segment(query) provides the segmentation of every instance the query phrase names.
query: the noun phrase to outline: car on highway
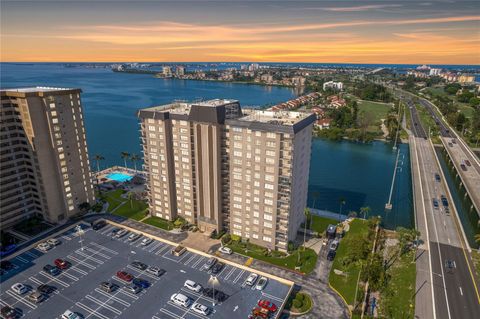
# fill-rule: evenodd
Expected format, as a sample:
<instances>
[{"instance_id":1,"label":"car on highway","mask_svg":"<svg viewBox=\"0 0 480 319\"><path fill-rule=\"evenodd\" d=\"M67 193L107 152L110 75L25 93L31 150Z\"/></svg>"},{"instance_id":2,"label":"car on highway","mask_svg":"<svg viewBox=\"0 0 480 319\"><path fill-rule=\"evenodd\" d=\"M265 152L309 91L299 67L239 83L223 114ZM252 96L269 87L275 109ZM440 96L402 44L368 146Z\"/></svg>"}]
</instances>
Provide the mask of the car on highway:
<instances>
[{"instance_id":1,"label":"car on highway","mask_svg":"<svg viewBox=\"0 0 480 319\"><path fill-rule=\"evenodd\" d=\"M439 203L437 199L435 198L432 199L433 207L436 209L440 208L439 207Z\"/></svg>"},{"instance_id":2,"label":"car on highway","mask_svg":"<svg viewBox=\"0 0 480 319\"><path fill-rule=\"evenodd\" d=\"M67 269L69 267L70 263L67 261L59 258L54 260L54 263L56 266L57 267L63 270L63 269Z\"/></svg>"},{"instance_id":3,"label":"car on highway","mask_svg":"<svg viewBox=\"0 0 480 319\"><path fill-rule=\"evenodd\" d=\"M154 275L158 277L162 276L166 271L163 269L159 267L154 266L150 266L147 268L147 272Z\"/></svg>"},{"instance_id":4,"label":"car on highway","mask_svg":"<svg viewBox=\"0 0 480 319\"><path fill-rule=\"evenodd\" d=\"M60 269L55 266L48 264L43 267L43 269L44 271L49 274L55 276L61 273Z\"/></svg>"},{"instance_id":5,"label":"car on highway","mask_svg":"<svg viewBox=\"0 0 480 319\"><path fill-rule=\"evenodd\" d=\"M253 286L258 278L259 277L258 274L252 273L248 276L248 277L245 282L247 286Z\"/></svg>"},{"instance_id":6,"label":"car on highway","mask_svg":"<svg viewBox=\"0 0 480 319\"><path fill-rule=\"evenodd\" d=\"M132 242L136 240L142 236L141 234L137 233L131 233L129 237L128 236L128 241Z\"/></svg>"},{"instance_id":7,"label":"car on highway","mask_svg":"<svg viewBox=\"0 0 480 319\"><path fill-rule=\"evenodd\" d=\"M266 300L259 300L258 302L258 306L262 308L266 309L272 312L276 312L278 308L275 304L270 301Z\"/></svg>"},{"instance_id":8,"label":"car on highway","mask_svg":"<svg viewBox=\"0 0 480 319\"><path fill-rule=\"evenodd\" d=\"M332 261L333 261L336 255L336 251L330 250L327 254L327 260Z\"/></svg>"},{"instance_id":9,"label":"car on highway","mask_svg":"<svg viewBox=\"0 0 480 319\"><path fill-rule=\"evenodd\" d=\"M19 295L25 294L29 290L24 284L20 283L16 283L11 286L11 288L12 290Z\"/></svg>"},{"instance_id":10,"label":"car on highway","mask_svg":"<svg viewBox=\"0 0 480 319\"><path fill-rule=\"evenodd\" d=\"M51 238L46 241L46 242L53 247L54 246L60 245L61 243L61 241L55 238Z\"/></svg>"},{"instance_id":11,"label":"car on highway","mask_svg":"<svg viewBox=\"0 0 480 319\"><path fill-rule=\"evenodd\" d=\"M6 319L15 319L18 317L15 309L7 305L8 306L3 306L0 311L1 316Z\"/></svg>"},{"instance_id":12,"label":"car on highway","mask_svg":"<svg viewBox=\"0 0 480 319\"><path fill-rule=\"evenodd\" d=\"M146 246L153 242L153 239L151 238L145 237L147 238L145 238L141 241L141 245L144 246Z\"/></svg>"},{"instance_id":13,"label":"car on highway","mask_svg":"<svg viewBox=\"0 0 480 319\"><path fill-rule=\"evenodd\" d=\"M456 141L457 140L453 139L450 141L454 144L456 144ZM447 130L447 132L448 132L448 131Z\"/></svg>"},{"instance_id":14,"label":"car on highway","mask_svg":"<svg viewBox=\"0 0 480 319\"><path fill-rule=\"evenodd\" d=\"M38 286L36 290L41 293L48 295L56 291L57 289L56 287L51 285L46 284L42 284Z\"/></svg>"},{"instance_id":15,"label":"car on highway","mask_svg":"<svg viewBox=\"0 0 480 319\"><path fill-rule=\"evenodd\" d=\"M37 249L42 250L40 251L46 252L52 248L52 246L46 242L42 242L44 243L41 243L37 245Z\"/></svg>"},{"instance_id":16,"label":"car on highway","mask_svg":"<svg viewBox=\"0 0 480 319\"><path fill-rule=\"evenodd\" d=\"M131 282L132 281L134 277L129 273L125 271L118 271L116 274L117 277L127 282Z\"/></svg>"},{"instance_id":17,"label":"car on highway","mask_svg":"<svg viewBox=\"0 0 480 319\"><path fill-rule=\"evenodd\" d=\"M221 262L216 262L211 269L211 273L215 275L216 274L220 273L223 268L224 268L225 264Z\"/></svg>"},{"instance_id":18,"label":"car on highway","mask_svg":"<svg viewBox=\"0 0 480 319\"><path fill-rule=\"evenodd\" d=\"M210 314L211 310L210 308L206 306L196 302L192 305L191 309L195 312L201 315L207 316Z\"/></svg>"},{"instance_id":19,"label":"car on highway","mask_svg":"<svg viewBox=\"0 0 480 319\"><path fill-rule=\"evenodd\" d=\"M466 165L462 163L461 165L460 165L462 170L465 171L467 171L467 169Z\"/></svg>"},{"instance_id":20,"label":"car on highway","mask_svg":"<svg viewBox=\"0 0 480 319\"><path fill-rule=\"evenodd\" d=\"M202 286L199 284L191 280L186 280L184 284L184 287L190 290L198 293L202 290Z\"/></svg>"},{"instance_id":21,"label":"car on highway","mask_svg":"<svg viewBox=\"0 0 480 319\"><path fill-rule=\"evenodd\" d=\"M142 271L147 269L148 267L148 265L142 262L138 261L133 261L131 264L131 266L137 269L142 270Z\"/></svg>"},{"instance_id":22,"label":"car on highway","mask_svg":"<svg viewBox=\"0 0 480 319\"><path fill-rule=\"evenodd\" d=\"M228 247L222 246L217 250L220 252L224 254L225 254L229 255L233 253L232 249Z\"/></svg>"},{"instance_id":23,"label":"car on highway","mask_svg":"<svg viewBox=\"0 0 480 319\"><path fill-rule=\"evenodd\" d=\"M118 285L108 282L101 282L99 288L104 291L108 293L110 293L118 289L119 287Z\"/></svg>"},{"instance_id":24,"label":"car on highway","mask_svg":"<svg viewBox=\"0 0 480 319\"><path fill-rule=\"evenodd\" d=\"M131 285L124 286L124 290L133 294L136 294L142 291L142 288L140 286L133 284L129 284Z\"/></svg>"},{"instance_id":25,"label":"car on highway","mask_svg":"<svg viewBox=\"0 0 480 319\"><path fill-rule=\"evenodd\" d=\"M438 182L442 181L441 180L440 175L437 173L435 173L435 180Z\"/></svg>"},{"instance_id":26,"label":"car on highway","mask_svg":"<svg viewBox=\"0 0 480 319\"><path fill-rule=\"evenodd\" d=\"M216 263L219 260L217 259L218 258L212 257L208 259L206 263L202 266L201 270L205 270L206 271L210 270Z\"/></svg>"},{"instance_id":27,"label":"car on highway","mask_svg":"<svg viewBox=\"0 0 480 319\"><path fill-rule=\"evenodd\" d=\"M449 147L453 147L453 144L449 142L449 144L448 142Z\"/></svg>"},{"instance_id":28,"label":"car on highway","mask_svg":"<svg viewBox=\"0 0 480 319\"><path fill-rule=\"evenodd\" d=\"M255 287L256 290L263 290L266 286L268 282L268 279L266 277L262 276L258 281Z\"/></svg>"},{"instance_id":29,"label":"car on highway","mask_svg":"<svg viewBox=\"0 0 480 319\"><path fill-rule=\"evenodd\" d=\"M202 294L206 297L213 299L213 297L216 301L221 302L225 301L228 297L228 295L221 291L217 289L209 288L205 288L204 290L203 288Z\"/></svg>"},{"instance_id":30,"label":"car on highway","mask_svg":"<svg viewBox=\"0 0 480 319\"><path fill-rule=\"evenodd\" d=\"M444 207L448 207L449 206L448 201L445 195L441 195L441 200Z\"/></svg>"},{"instance_id":31,"label":"car on highway","mask_svg":"<svg viewBox=\"0 0 480 319\"><path fill-rule=\"evenodd\" d=\"M118 232L116 232L115 236L116 238L120 238L128 234L129 232L129 231L125 229L123 229L119 230Z\"/></svg>"},{"instance_id":32,"label":"car on highway","mask_svg":"<svg viewBox=\"0 0 480 319\"><path fill-rule=\"evenodd\" d=\"M177 294L173 294L170 299L174 304L188 308L192 302L190 298L182 294L178 293Z\"/></svg>"},{"instance_id":33,"label":"car on highway","mask_svg":"<svg viewBox=\"0 0 480 319\"><path fill-rule=\"evenodd\" d=\"M81 319L80 315L76 314L78 313L73 312L70 310L66 310L62 315L61 319Z\"/></svg>"},{"instance_id":34,"label":"car on highway","mask_svg":"<svg viewBox=\"0 0 480 319\"><path fill-rule=\"evenodd\" d=\"M469 160L464 160L464 162L466 165L467 166L471 166L471 164Z\"/></svg>"},{"instance_id":35,"label":"car on highway","mask_svg":"<svg viewBox=\"0 0 480 319\"><path fill-rule=\"evenodd\" d=\"M46 299L46 296L42 293L38 291L35 291L33 292L27 296L27 299L32 302L36 304L37 303L39 303Z\"/></svg>"},{"instance_id":36,"label":"car on highway","mask_svg":"<svg viewBox=\"0 0 480 319\"><path fill-rule=\"evenodd\" d=\"M146 288L150 287L150 282L142 278L134 278L132 282L133 284L138 286L142 288Z\"/></svg>"}]
</instances>

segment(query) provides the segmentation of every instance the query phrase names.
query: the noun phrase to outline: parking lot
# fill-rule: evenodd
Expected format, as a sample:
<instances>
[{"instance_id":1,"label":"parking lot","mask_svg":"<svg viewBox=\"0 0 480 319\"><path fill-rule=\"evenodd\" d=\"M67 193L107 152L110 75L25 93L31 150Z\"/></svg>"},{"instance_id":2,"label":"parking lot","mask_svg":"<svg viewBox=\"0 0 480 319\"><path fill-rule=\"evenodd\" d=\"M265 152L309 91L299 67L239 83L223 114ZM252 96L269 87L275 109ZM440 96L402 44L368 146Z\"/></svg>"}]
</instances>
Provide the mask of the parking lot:
<instances>
[{"instance_id":1,"label":"parking lot","mask_svg":"<svg viewBox=\"0 0 480 319\"><path fill-rule=\"evenodd\" d=\"M155 240L145 247L141 243L142 238L130 242L127 235L117 239L112 235L113 225L109 225L97 231L92 230L89 226L83 225L84 230L81 236L73 228L56 237L63 242L45 253L35 248L26 251L10 259L15 268L2 275L0 301L2 307L8 305L15 308L21 318L60 318L62 313L68 309L86 318L163 318L247 318L251 310L259 300L268 300L280 307L287 296L291 286L269 277L268 283L262 291L246 284L247 277L252 273L248 270L227 263L216 276L217 280L213 289L223 291L228 297L225 301L213 303L213 299L184 288L185 280L192 280L204 287L212 287L210 270L206 271L201 269L209 257L189 251L179 256L171 255L172 245ZM10 287L17 281L34 289L43 283L54 286L58 289L45 300L36 304L26 298L29 293L18 295ZM136 294L131 293L121 288L127 284L116 276L116 272L121 270L126 271L135 277L147 280L151 286ZM213 311L207 316L194 312L189 308L180 306L170 301L170 295L180 293L190 298L192 302L196 302L209 307ZM44 271L42 267L58 258L66 259L71 265L55 277ZM130 263L137 260L151 266L157 266L167 271L162 276L158 277L143 270L135 269ZM117 284L120 288L108 293L98 287L102 280Z\"/></svg>"}]
</instances>

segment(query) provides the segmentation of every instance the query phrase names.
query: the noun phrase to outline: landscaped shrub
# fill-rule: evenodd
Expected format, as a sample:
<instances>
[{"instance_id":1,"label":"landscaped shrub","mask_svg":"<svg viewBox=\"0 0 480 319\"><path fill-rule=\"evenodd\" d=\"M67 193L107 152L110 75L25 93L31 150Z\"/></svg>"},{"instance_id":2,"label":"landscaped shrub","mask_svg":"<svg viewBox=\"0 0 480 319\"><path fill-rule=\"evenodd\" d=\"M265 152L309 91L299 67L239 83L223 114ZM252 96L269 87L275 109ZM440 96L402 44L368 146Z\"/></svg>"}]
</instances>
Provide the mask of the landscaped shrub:
<instances>
[{"instance_id":1,"label":"landscaped shrub","mask_svg":"<svg viewBox=\"0 0 480 319\"><path fill-rule=\"evenodd\" d=\"M288 249L287 247L288 252L292 252L295 248L294 243L291 241L289 241L288 244Z\"/></svg>"},{"instance_id":2,"label":"landscaped shrub","mask_svg":"<svg viewBox=\"0 0 480 319\"><path fill-rule=\"evenodd\" d=\"M231 236L231 240L236 242L240 242L241 241L241 237L237 235L232 234Z\"/></svg>"},{"instance_id":3,"label":"landscaped shrub","mask_svg":"<svg viewBox=\"0 0 480 319\"><path fill-rule=\"evenodd\" d=\"M292 303L293 308L298 309L300 309L303 305L302 301L298 300L299 299L294 299Z\"/></svg>"},{"instance_id":4,"label":"landscaped shrub","mask_svg":"<svg viewBox=\"0 0 480 319\"><path fill-rule=\"evenodd\" d=\"M230 234L225 234L221 239L223 244L227 244L231 242L232 240L232 238Z\"/></svg>"}]
</instances>

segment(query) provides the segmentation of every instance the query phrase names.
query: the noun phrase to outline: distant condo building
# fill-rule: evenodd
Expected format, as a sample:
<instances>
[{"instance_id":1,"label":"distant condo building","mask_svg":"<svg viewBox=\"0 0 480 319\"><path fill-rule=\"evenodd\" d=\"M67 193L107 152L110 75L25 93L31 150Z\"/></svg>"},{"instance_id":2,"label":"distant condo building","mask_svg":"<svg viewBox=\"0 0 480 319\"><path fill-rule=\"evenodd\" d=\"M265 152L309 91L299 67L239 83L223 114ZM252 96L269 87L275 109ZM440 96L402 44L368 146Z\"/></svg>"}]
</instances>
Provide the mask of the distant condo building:
<instances>
[{"instance_id":1,"label":"distant condo building","mask_svg":"<svg viewBox=\"0 0 480 319\"><path fill-rule=\"evenodd\" d=\"M184 76L185 74L185 67L183 66L177 66L175 70L176 74L176 76Z\"/></svg>"},{"instance_id":2,"label":"distant condo building","mask_svg":"<svg viewBox=\"0 0 480 319\"><path fill-rule=\"evenodd\" d=\"M162 69L163 76L167 77L171 77L172 75L172 68L169 66L163 66Z\"/></svg>"},{"instance_id":3,"label":"distant condo building","mask_svg":"<svg viewBox=\"0 0 480 319\"><path fill-rule=\"evenodd\" d=\"M441 74L442 70L443 69L435 68L431 68L429 72L429 75L432 76L439 76Z\"/></svg>"},{"instance_id":4,"label":"distant condo building","mask_svg":"<svg viewBox=\"0 0 480 319\"><path fill-rule=\"evenodd\" d=\"M328 81L328 82L323 83L323 89L324 91L330 88L331 89L335 90L339 90L339 91L343 90L343 83L341 82Z\"/></svg>"},{"instance_id":5,"label":"distant condo building","mask_svg":"<svg viewBox=\"0 0 480 319\"><path fill-rule=\"evenodd\" d=\"M61 222L80 212L78 205L86 202L94 204L94 191L91 180L82 109L80 99L81 89L34 87L28 88L0 90L1 100L1 122L0 137L1 141L0 222L2 227L8 227L23 219L36 215L41 215L48 221L54 223Z\"/></svg>"},{"instance_id":6,"label":"distant condo building","mask_svg":"<svg viewBox=\"0 0 480 319\"><path fill-rule=\"evenodd\" d=\"M294 240L298 229L304 218L304 210L306 206L311 146L312 128L316 118L314 114L279 111L242 110L239 101L217 99L198 103L176 103L143 109L138 112L141 123L145 170L148 174L149 207L152 215L171 220L181 216L207 233L226 231L272 249L287 250L289 240Z\"/></svg>"}]
</instances>

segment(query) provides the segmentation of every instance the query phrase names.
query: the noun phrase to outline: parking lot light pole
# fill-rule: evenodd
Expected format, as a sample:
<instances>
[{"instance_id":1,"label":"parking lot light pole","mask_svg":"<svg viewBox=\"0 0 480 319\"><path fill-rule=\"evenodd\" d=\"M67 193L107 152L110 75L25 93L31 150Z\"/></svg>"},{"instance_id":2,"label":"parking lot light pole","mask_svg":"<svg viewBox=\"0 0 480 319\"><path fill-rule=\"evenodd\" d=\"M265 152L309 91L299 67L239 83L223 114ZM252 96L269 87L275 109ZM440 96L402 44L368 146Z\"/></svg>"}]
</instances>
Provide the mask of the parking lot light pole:
<instances>
[{"instance_id":1,"label":"parking lot light pole","mask_svg":"<svg viewBox=\"0 0 480 319\"><path fill-rule=\"evenodd\" d=\"M213 290L212 301L212 305L214 308L215 304L215 284L219 283L219 282L216 276L212 276L211 274L209 281L208 281L210 285L211 283Z\"/></svg>"},{"instance_id":2,"label":"parking lot light pole","mask_svg":"<svg viewBox=\"0 0 480 319\"><path fill-rule=\"evenodd\" d=\"M80 238L79 243L81 244L81 248L82 252L84 250L83 243L82 234L83 236L84 232L81 226L79 224L76 228L77 233L79 238Z\"/></svg>"}]
</instances>

